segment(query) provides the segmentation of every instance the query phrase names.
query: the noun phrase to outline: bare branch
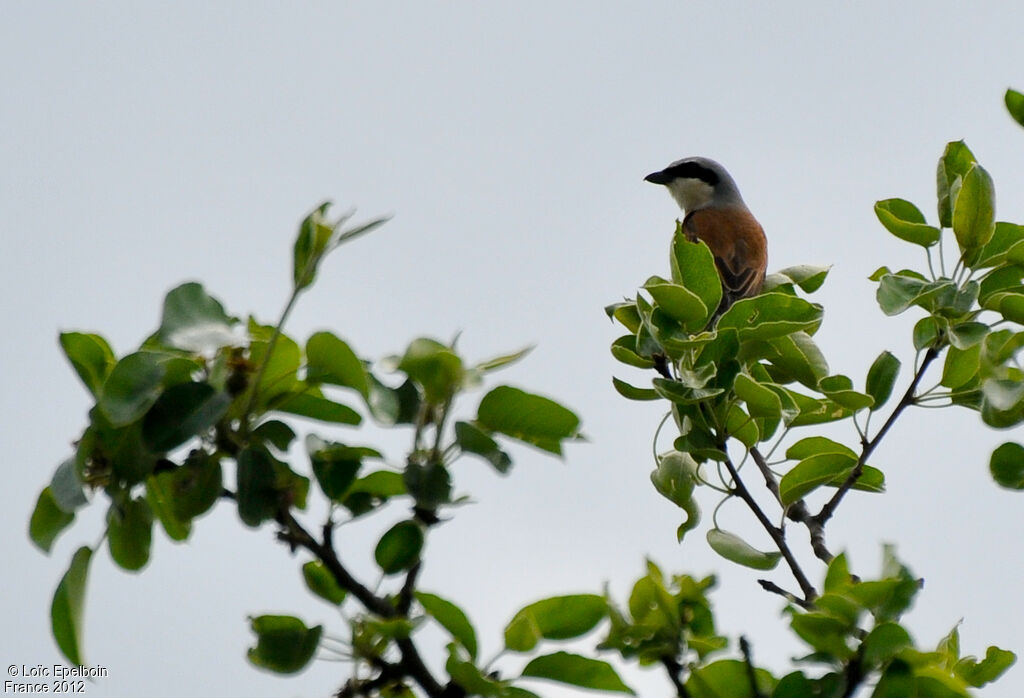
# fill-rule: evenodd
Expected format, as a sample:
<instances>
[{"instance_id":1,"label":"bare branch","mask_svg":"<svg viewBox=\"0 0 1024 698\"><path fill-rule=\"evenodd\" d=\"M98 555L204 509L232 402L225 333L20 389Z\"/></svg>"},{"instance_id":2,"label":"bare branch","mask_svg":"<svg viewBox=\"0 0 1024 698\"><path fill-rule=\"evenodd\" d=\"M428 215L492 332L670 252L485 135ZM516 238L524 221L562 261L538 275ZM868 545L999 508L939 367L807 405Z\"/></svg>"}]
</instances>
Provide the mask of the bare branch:
<instances>
[{"instance_id":1,"label":"bare branch","mask_svg":"<svg viewBox=\"0 0 1024 698\"><path fill-rule=\"evenodd\" d=\"M675 657L663 657L660 662L666 670L672 684L676 691L677 698L690 698L690 694L683 683L681 676L683 668Z\"/></svg>"},{"instance_id":2,"label":"bare branch","mask_svg":"<svg viewBox=\"0 0 1024 698\"><path fill-rule=\"evenodd\" d=\"M816 589L810 582L787 544L783 530L771 522L746 487L732 461L727 457L724 463L730 474L735 492L747 505L769 535L782 555L802 590L807 603L813 602L817 595Z\"/></svg>"},{"instance_id":3,"label":"bare branch","mask_svg":"<svg viewBox=\"0 0 1024 698\"><path fill-rule=\"evenodd\" d=\"M756 580L760 586L767 591L780 595L788 601L800 606L806 610L811 610L814 605L782 588L769 580L763 579Z\"/></svg>"},{"instance_id":4,"label":"bare branch","mask_svg":"<svg viewBox=\"0 0 1024 698\"><path fill-rule=\"evenodd\" d=\"M877 434L864 446L855 466L847 478L832 497L813 518L819 524L823 526L831 517L847 492L851 489L861 475L866 461L903 411L915 402L915 392L927 369L938 355L940 350L931 346L927 351L912 381L903 396Z\"/></svg>"},{"instance_id":5,"label":"bare branch","mask_svg":"<svg viewBox=\"0 0 1024 698\"><path fill-rule=\"evenodd\" d=\"M756 669L752 659L752 652L749 642L745 636L740 636L739 643L740 649L743 656L752 695L756 698L764 698L758 686L756 675Z\"/></svg>"}]
</instances>

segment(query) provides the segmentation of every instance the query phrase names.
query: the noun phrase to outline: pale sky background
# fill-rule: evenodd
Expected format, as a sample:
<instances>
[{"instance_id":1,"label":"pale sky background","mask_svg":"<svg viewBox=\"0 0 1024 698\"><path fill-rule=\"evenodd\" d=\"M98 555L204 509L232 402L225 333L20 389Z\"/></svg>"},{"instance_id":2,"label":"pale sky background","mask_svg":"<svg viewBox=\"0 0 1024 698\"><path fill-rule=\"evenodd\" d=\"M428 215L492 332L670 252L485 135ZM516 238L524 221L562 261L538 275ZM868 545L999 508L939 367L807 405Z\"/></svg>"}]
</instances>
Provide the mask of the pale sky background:
<instances>
[{"instance_id":1,"label":"pale sky background","mask_svg":"<svg viewBox=\"0 0 1024 698\"><path fill-rule=\"evenodd\" d=\"M367 216L393 212L393 222L331 258L288 329L301 339L320 328L333 328L364 355L380 358L425 333L445 340L461 329L464 354L479 359L537 342L528 360L496 378L556 397L578 410L590 442L569 447L564 463L520 447L508 479L469 459L456 467L456 485L476 499L431 537L421 586L460 603L477 626L484 657L500 648L502 628L517 608L543 596L610 589L623 600L648 554L667 571L720 575L716 609L721 632L748 635L757 660L778 670L804 651L778 618L782 603L756 586L757 573L716 558L698 534L678 547L673 533L682 515L649 486L650 442L661 407L623 401L611 388L611 374L640 380L612 360L607 347L618 334L601 310L666 268L676 204L642 177L685 155L706 155L726 164L770 237L770 270L805 262L835 265L818 299L827 309L819 340L835 370L861 381L872 359L886 347L910 365L912 313L893 319L882 317L867 277L877 266L923 266L923 256L886 234L871 211L874 201L898 195L916 202L934 221L934 164L947 141L964 138L996 180L999 219L1024 222L1024 134L1001 106L1006 86L1024 87L1024 8L1019 3L841 3L274 3L5 3L0 11L0 224L3 230L2 443L5 451L0 666L59 662L48 628L50 597L75 548L100 538L102 507L92 507L45 557L31 546L25 532L35 498L84 426L88 399L55 342L59 329L99 330L124 354L156 327L163 293L184 280L198 279L234 313L276 318L288 292L291 246L298 221L324 198ZM93 560L86 607L85 657L110 673L88 696L327 696L340 684L344 667L319 661L298 677L278 678L247 664L247 613L288 612L340 632L341 619L303 590L297 559L274 541L272 527L247 531L227 505L199 521L187 546L155 533L152 563L140 574L123 573L102 550ZM993 433L971 411L916 411L902 419L871 460L887 474L887 496L849 496L828 530L833 550L848 549L856 573L877 575L883 542L891 542L926 585L906 623L923 647L932 645L960 619L963 650L983 655L988 643L1024 652L1024 499L991 483L986 464L992 447L1023 432ZM374 530L345 528L340 551L363 576L371 575ZM669 695L663 673L629 668L622 676L644 696ZM721 523L766 545L743 506L729 504ZM983 696L1024 695L1024 669L1017 667ZM359 444L376 437L325 429L322 433ZM552 684L536 684L543 696L581 695ZM392 460L407 443L386 442ZM781 566L773 579L795 587ZM824 571L808 557L812 579ZM715 500L702 493L707 518Z\"/></svg>"}]
</instances>

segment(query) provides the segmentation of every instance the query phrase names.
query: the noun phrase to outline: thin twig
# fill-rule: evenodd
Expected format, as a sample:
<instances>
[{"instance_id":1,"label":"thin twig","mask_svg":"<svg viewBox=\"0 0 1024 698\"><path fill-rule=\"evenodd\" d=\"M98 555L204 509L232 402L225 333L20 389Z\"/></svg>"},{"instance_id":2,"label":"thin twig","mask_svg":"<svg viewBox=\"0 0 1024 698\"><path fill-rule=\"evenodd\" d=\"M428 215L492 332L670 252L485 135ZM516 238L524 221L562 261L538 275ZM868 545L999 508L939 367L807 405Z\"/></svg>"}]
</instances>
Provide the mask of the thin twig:
<instances>
[{"instance_id":1,"label":"thin twig","mask_svg":"<svg viewBox=\"0 0 1024 698\"><path fill-rule=\"evenodd\" d=\"M682 680L681 675L683 668L675 657L662 657L661 664L665 668L671 682L676 692L677 698L690 698L690 694Z\"/></svg>"},{"instance_id":2,"label":"thin twig","mask_svg":"<svg viewBox=\"0 0 1024 698\"><path fill-rule=\"evenodd\" d=\"M781 596L790 602L800 606L806 610L812 610L814 605L810 603L790 592L784 589L767 579L758 579L757 581L760 586L767 591Z\"/></svg>"},{"instance_id":3,"label":"thin twig","mask_svg":"<svg viewBox=\"0 0 1024 698\"><path fill-rule=\"evenodd\" d=\"M935 347L929 347L912 381L903 396L879 431L863 448L855 466L846 479L831 498L813 518L819 524L823 526L831 517L847 492L851 489L861 475L866 461L903 411L915 402L915 392L927 369L937 356L941 350Z\"/></svg>"},{"instance_id":4,"label":"thin twig","mask_svg":"<svg viewBox=\"0 0 1024 698\"><path fill-rule=\"evenodd\" d=\"M766 531L770 536L790 568L808 603L812 602L817 595L816 589L810 582L787 544L783 530L772 523L767 517L760 506L747 489L731 460L727 457L724 463L731 476L735 493L745 502Z\"/></svg>"},{"instance_id":5,"label":"thin twig","mask_svg":"<svg viewBox=\"0 0 1024 698\"><path fill-rule=\"evenodd\" d=\"M802 499L790 505L785 511L787 518L805 525L809 533L811 546L816 556L827 564L832 560L833 556L826 546L823 526L813 519L805 503ZM781 498L778 484L763 454L756 447L750 449L751 455L765 479L767 487L781 504Z\"/></svg>"},{"instance_id":6,"label":"thin twig","mask_svg":"<svg viewBox=\"0 0 1024 698\"><path fill-rule=\"evenodd\" d=\"M284 527L278 537L294 546L304 548L320 559L339 585L358 599L366 609L384 618L393 618L404 615L400 609L386 599L378 596L354 578L339 560L333 546L332 536L333 528L329 525L323 526L324 542L319 542L303 528L287 509L281 509L276 520ZM432 698L465 696L456 686L454 691L441 685L426 666L412 639L395 639L402 659L395 665L399 670L401 676L409 676ZM404 587L401 593L407 595L411 606L412 590L411 584L407 591ZM411 569L406 581L415 582L416 575Z\"/></svg>"},{"instance_id":7,"label":"thin twig","mask_svg":"<svg viewBox=\"0 0 1024 698\"><path fill-rule=\"evenodd\" d=\"M398 596L397 609L401 615L407 616L411 608L414 597L415 587L417 578L422 567L422 561L418 561L408 570L405 580Z\"/></svg>"},{"instance_id":8,"label":"thin twig","mask_svg":"<svg viewBox=\"0 0 1024 698\"><path fill-rule=\"evenodd\" d=\"M752 694L755 698L763 698L763 695L758 686L755 666L752 659L752 654L750 645L746 637L741 635L739 641L740 650L743 656L747 675L749 681Z\"/></svg>"}]
</instances>

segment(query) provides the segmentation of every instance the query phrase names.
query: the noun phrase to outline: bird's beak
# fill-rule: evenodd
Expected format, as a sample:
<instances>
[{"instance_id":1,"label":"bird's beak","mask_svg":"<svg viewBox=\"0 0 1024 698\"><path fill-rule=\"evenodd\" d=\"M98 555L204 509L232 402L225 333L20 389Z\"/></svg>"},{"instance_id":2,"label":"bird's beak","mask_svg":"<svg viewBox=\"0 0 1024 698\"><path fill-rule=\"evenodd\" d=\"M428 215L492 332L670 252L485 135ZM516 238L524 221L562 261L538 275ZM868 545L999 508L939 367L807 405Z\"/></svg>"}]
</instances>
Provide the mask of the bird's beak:
<instances>
[{"instance_id":1,"label":"bird's beak","mask_svg":"<svg viewBox=\"0 0 1024 698\"><path fill-rule=\"evenodd\" d=\"M652 183L664 185L670 181L670 177L667 176L664 170L663 171L655 172L648 175L644 178L644 180Z\"/></svg>"}]
</instances>

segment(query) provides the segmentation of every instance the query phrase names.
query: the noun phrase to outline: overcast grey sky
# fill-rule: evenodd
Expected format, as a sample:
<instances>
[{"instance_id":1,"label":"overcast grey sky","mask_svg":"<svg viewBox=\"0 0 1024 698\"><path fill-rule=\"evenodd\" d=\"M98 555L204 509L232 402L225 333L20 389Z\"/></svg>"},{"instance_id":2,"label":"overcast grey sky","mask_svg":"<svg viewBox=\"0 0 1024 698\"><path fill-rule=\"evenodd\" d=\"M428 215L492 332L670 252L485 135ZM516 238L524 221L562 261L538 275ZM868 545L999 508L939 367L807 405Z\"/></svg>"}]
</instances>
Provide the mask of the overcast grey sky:
<instances>
[{"instance_id":1,"label":"overcast grey sky","mask_svg":"<svg viewBox=\"0 0 1024 698\"><path fill-rule=\"evenodd\" d=\"M558 593L599 591L605 579L622 599L648 554L668 571L719 574L717 615L723 632L748 634L758 660L779 669L805 648L785 641L780 600L759 590L753 572L717 559L699 536L676 546L677 511L649 486L650 438L661 414L653 405L624 402L611 389L610 375L627 376L606 350L617 334L601 310L668 266L665 253L677 211L669 197L641 177L686 154L711 156L728 167L770 238L769 270L806 262L835 265L818 299L827 309L819 339L834 368L860 383L870 362L885 347L909 364L912 317L884 318L866 276L879 266L920 266L923 258L885 233L871 211L878 198L907 197L934 219L934 164L947 141L964 138L996 180L999 219L1024 222L1024 131L1007 117L1000 101L1006 86L1024 87L1024 7L1017 3L889 2L835 3L397 3L44 3L8 2L0 10L0 224L3 230L2 437L5 455L1 665L59 662L48 628L50 596L74 549L99 538L102 512L90 510L45 558L31 547L24 532L36 496L85 423L86 395L56 347L59 329L100 330L123 354L156 327L163 293L184 280L199 279L235 313L276 318L288 292L291 242L300 217L326 198L394 221L331 258L288 329L297 337L331 327L369 357L399 351L420 333L445 339L462 330L461 349L476 359L537 342L528 360L498 378L559 398L579 411L590 442L570 447L563 463L520 448L512 475L502 480L477 462L459 463L456 484L476 499L430 539L423 587L459 601L477 625L484 656L498 650L504 624L523 603ZM196 524L190 544L178 547L157 532L152 562L139 576L117 571L104 550L92 563L85 627L86 659L111 673L89 696L177 695L323 696L338 686L340 666L320 661L298 677L282 679L249 667L247 613L290 612L337 629L341 621L303 591L298 566L265 529L249 532L225 506ZM921 644L933 644L962 617L962 647L981 655L989 643L1024 652L1022 499L993 485L986 464L993 445L1023 435L988 432L973 412L908 413L873 457L888 477L887 496L850 496L829 528L831 545L849 550L856 572L874 575L886 540L927 583L907 623ZM345 529L342 552L367 574L372 538ZM658 673L628 670L623 677L646 697L668 694ZM723 524L763 542L742 507L730 504L721 514ZM984 696L1024 694L1024 670L1016 668ZM578 695L538 684L544 696Z\"/></svg>"}]
</instances>

